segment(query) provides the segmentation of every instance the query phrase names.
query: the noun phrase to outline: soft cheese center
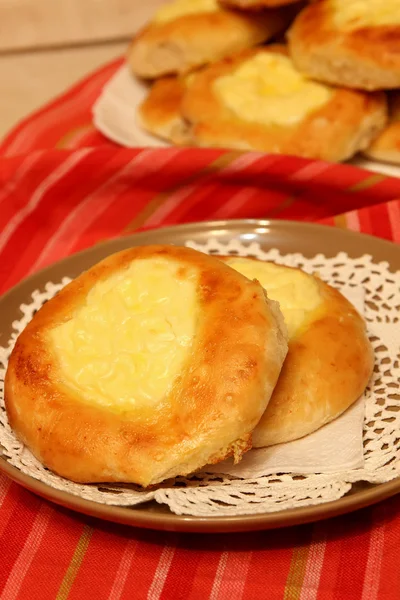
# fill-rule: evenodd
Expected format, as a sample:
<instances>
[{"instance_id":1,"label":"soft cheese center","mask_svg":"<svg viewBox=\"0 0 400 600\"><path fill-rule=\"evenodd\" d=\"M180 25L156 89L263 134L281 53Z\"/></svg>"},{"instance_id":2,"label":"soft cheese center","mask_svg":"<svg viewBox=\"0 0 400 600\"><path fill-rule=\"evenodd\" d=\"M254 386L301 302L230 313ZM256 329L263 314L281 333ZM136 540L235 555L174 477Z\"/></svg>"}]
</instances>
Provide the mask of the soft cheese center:
<instances>
[{"instance_id":1,"label":"soft cheese center","mask_svg":"<svg viewBox=\"0 0 400 600\"><path fill-rule=\"evenodd\" d=\"M184 364L190 350L195 330L197 315L197 272L188 268L185 279L177 277L180 264L163 259L135 260L128 268L95 285L87 295L86 302L69 321L53 329L50 335L57 354L61 370L68 384L77 390L88 401L118 409L128 408L133 405L154 405L167 394Z\"/></svg>"},{"instance_id":2,"label":"soft cheese center","mask_svg":"<svg viewBox=\"0 0 400 600\"><path fill-rule=\"evenodd\" d=\"M225 106L231 110L242 120L259 123L267 125L272 124L283 126L289 126L297 123L304 119L310 112L316 110L329 101L332 94L331 88L309 80L296 70L288 57L273 53L261 53L246 61L231 74L222 76L216 79L213 85L213 89Z\"/></svg>"},{"instance_id":3,"label":"soft cheese center","mask_svg":"<svg viewBox=\"0 0 400 600\"><path fill-rule=\"evenodd\" d=\"M289 338L293 338L306 320L320 305L321 301L318 285L313 277L299 270L289 269L272 263L255 261L244 258L231 258L227 264L250 279L257 279L266 291L270 299L278 301L288 329Z\"/></svg>"},{"instance_id":4,"label":"soft cheese center","mask_svg":"<svg viewBox=\"0 0 400 600\"><path fill-rule=\"evenodd\" d=\"M217 0L175 0L175 1L160 8L156 13L153 19L153 22L160 23L168 22L187 15L214 12L220 10Z\"/></svg>"},{"instance_id":5,"label":"soft cheese center","mask_svg":"<svg viewBox=\"0 0 400 600\"><path fill-rule=\"evenodd\" d=\"M400 4L399 0L331 0L332 7L335 12L334 17L335 24L339 29L351 31L365 27L391 25L400 23Z\"/></svg>"}]
</instances>

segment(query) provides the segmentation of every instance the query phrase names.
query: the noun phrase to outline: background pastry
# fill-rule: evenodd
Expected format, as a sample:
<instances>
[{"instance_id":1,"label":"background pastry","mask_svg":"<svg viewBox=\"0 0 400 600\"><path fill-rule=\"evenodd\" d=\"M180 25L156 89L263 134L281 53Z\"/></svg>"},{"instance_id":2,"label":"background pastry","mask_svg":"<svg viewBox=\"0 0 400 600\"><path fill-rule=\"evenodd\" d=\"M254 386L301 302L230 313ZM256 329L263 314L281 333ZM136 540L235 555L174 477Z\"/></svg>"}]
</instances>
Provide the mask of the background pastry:
<instances>
[{"instance_id":1,"label":"background pastry","mask_svg":"<svg viewBox=\"0 0 400 600\"><path fill-rule=\"evenodd\" d=\"M236 53L265 41L286 28L292 18L293 12L285 8L260 12L253 14L223 9L216 0L176 0L172 3L163 6L156 14L152 22L135 37L129 49L127 59L134 74L146 78L154 78L173 73L183 73L194 68L220 59Z\"/></svg>"},{"instance_id":2,"label":"background pastry","mask_svg":"<svg viewBox=\"0 0 400 600\"><path fill-rule=\"evenodd\" d=\"M365 155L373 159L384 161L397 164L400 164L400 92L394 91L389 93L389 122L385 129L380 134L364 152Z\"/></svg>"},{"instance_id":3,"label":"background pastry","mask_svg":"<svg viewBox=\"0 0 400 600\"><path fill-rule=\"evenodd\" d=\"M289 46L292 58L298 68L309 76L325 82L367 90L387 89L400 87L400 4L398 0L320 0L309 5L297 16L288 33Z\"/></svg>"},{"instance_id":4,"label":"background pastry","mask_svg":"<svg viewBox=\"0 0 400 600\"><path fill-rule=\"evenodd\" d=\"M299 0L219 0L221 5L234 8L247 9L259 9L276 7L299 3Z\"/></svg>"},{"instance_id":5,"label":"background pastry","mask_svg":"<svg viewBox=\"0 0 400 600\"><path fill-rule=\"evenodd\" d=\"M261 447L289 441L305 436L336 418L361 396L372 373L373 356L364 321L351 304L337 291L318 278L307 274L300 270L247 258L223 257L225 262L249 278L258 280L265 288L270 298L279 301L288 328L289 338L289 350L276 387L265 412L253 434L253 447Z\"/></svg>"},{"instance_id":6,"label":"background pastry","mask_svg":"<svg viewBox=\"0 0 400 600\"><path fill-rule=\"evenodd\" d=\"M109 257L78 277L40 310L19 337L9 361L5 384L5 402L10 426L43 464L60 475L79 482L120 481L149 485L177 475L190 473L207 463L217 462L231 455L237 460L251 445L251 433L264 411L277 380L287 349L285 326L277 304L267 300L263 288L215 258L189 249L172 246L148 246L129 249Z\"/></svg>"},{"instance_id":7,"label":"background pastry","mask_svg":"<svg viewBox=\"0 0 400 600\"><path fill-rule=\"evenodd\" d=\"M152 85L146 98L139 106L137 112L137 120L140 126L152 134L178 145L191 144L191 137L189 129L181 114L181 104L186 90L193 76L192 74L185 76L169 76L158 79Z\"/></svg>"},{"instance_id":8,"label":"background pastry","mask_svg":"<svg viewBox=\"0 0 400 600\"><path fill-rule=\"evenodd\" d=\"M383 128L387 118L386 98L383 93L368 94L342 88L333 88L308 79L295 69L284 46L273 45L246 51L240 55L207 67L197 76L185 94L182 103L182 114L192 128L192 134L195 145L273 152L336 161L344 160L354 155L358 150L366 148Z\"/></svg>"}]
</instances>

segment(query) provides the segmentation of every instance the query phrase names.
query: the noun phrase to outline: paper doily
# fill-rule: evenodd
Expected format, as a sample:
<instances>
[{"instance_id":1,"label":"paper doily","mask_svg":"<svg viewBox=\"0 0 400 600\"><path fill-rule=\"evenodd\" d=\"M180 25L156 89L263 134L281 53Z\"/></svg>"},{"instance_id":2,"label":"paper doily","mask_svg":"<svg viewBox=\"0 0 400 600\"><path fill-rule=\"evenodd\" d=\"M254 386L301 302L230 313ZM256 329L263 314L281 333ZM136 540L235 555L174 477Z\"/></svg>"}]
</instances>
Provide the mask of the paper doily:
<instances>
[{"instance_id":1,"label":"paper doily","mask_svg":"<svg viewBox=\"0 0 400 600\"><path fill-rule=\"evenodd\" d=\"M375 354L375 366L373 376L365 395L366 403L363 438L365 463L363 468L333 473L300 474L281 473L250 479L242 479L225 475L202 473L186 478L176 478L146 492L134 485L76 484L57 476L41 465L15 437L9 426L4 406L4 379L8 358L18 335L45 301L54 296L69 281L66 277L58 284L48 283L43 291L34 291L27 304L21 304L22 318L12 324L14 331L7 347L0 347L0 441L5 459L24 473L53 487L90 500L110 505L131 506L152 500L168 505L173 513L206 517L242 515L280 511L285 509L319 504L340 498L357 482L384 483L400 475L400 290L400 272L392 273L387 262L374 263L369 255L354 259L341 252L331 259L319 254L310 259L300 254L281 255L276 248L264 253L255 242L247 247L235 239L225 246L213 238L204 245L188 242L187 246L213 254L228 254L254 257L304 269L308 272L318 272L321 278L337 288L362 286L365 291L365 317Z\"/></svg>"}]
</instances>

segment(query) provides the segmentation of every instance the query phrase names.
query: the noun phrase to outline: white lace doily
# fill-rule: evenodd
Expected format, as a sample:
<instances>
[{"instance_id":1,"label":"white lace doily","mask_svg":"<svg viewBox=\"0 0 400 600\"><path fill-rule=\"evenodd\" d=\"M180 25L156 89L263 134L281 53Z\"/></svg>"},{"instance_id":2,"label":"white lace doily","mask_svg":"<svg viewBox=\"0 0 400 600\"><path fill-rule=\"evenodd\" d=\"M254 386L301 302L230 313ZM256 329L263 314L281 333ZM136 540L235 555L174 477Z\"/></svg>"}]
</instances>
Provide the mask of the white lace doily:
<instances>
[{"instance_id":1,"label":"white lace doily","mask_svg":"<svg viewBox=\"0 0 400 600\"><path fill-rule=\"evenodd\" d=\"M48 283L42 292L35 290L25 304L21 305L22 318L12 323L13 333L7 347L0 347L0 446L7 461L26 474L51 486L89 500L111 505L131 506L152 500L168 505L173 513L206 517L214 516L256 514L318 504L340 498L349 491L354 483L364 481L377 484L389 481L400 476L400 272L392 273L387 262L374 263L369 255L354 259L341 252L335 258L327 258L320 254L309 260L300 254L281 255L276 248L264 253L255 242L247 247L235 240L225 245L212 238L204 246L188 241L187 246L213 254L230 254L255 257L291 266L298 266L309 272L318 272L323 279L337 288L362 286L365 291L365 317L375 354L374 374L367 390L363 438L365 459L363 468L331 473L299 474L281 473L250 479L243 479L226 475L203 473L187 478L177 478L146 492L133 485L79 485L57 476L42 466L16 438L9 426L4 406L4 379L8 358L18 335L39 308L69 281L66 277L58 284Z\"/></svg>"}]
</instances>

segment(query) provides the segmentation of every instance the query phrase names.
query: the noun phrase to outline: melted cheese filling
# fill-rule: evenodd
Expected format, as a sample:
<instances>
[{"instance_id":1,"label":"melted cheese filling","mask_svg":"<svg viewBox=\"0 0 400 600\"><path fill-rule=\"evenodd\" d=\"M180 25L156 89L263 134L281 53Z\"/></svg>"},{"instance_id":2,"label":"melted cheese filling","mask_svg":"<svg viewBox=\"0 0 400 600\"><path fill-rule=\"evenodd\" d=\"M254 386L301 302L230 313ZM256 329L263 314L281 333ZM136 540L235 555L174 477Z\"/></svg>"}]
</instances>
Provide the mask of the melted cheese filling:
<instances>
[{"instance_id":1,"label":"melted cheese filling","mask_svg":"<svg viewBox=\"0 0 400 600\"><path fill-rule=\"evenodd\" d=\"M126 269L95 285L87 295L85 304L78 309L73 318L52 330L50 335L62 373L67 383L87 401L121 410L134 406L146 408L156 405L169 391L188 357L195 332L198 311L197 300L197 271L189 269L185 279L176 277L180 264L163 259L144 259L135 261Z\"/></svg>"},{"instance_id":2,"label":"melted cheese filling","mask_svg":"<svg viewBox=\"0 0 400 600\"><path fill-rule=\"evenodd\" d=\"M278 301L288 329L289 339L293 338L299 331L311 315L321 304L321 297L317 283L313 277L299 270L294 270L274 264L255 261L244 258L231 258L228 264L251 280L257 279L266 291L269 298Z\"/></svg>"},{"instance_id":3,"label":"melted cheese filling","mask_svg":"<svg viewBox=\"0 0 400 600\"><path fill-rule=\"evenodd\" d=\"M175 0L175 1L160 8L156 13L153 19L153 22L158 23L165 23L187 15L211 12L215 12L221 9L217 1L218 0Z\"/></svg>"},{"instance_id":4,"label":"melted cheese filling","mask_svg":"<svg viewBox=\"0 0 400 600\"><path fill-rule=\"evenodd\" d=\"M334 11L334 22L337 28L347 31L355 30L365 27L391 25L400 23L400 4L399 0L331 0L331 4Z\"/></svg>"},{"instance_id":5,"label":"melted cheese filling","mask_svg":"<svg viewBox=\"0 0 400 600\"><path fill-rule=\"evenodd\" d=\"M309 80L296 70L288 57L272 53L260 53L245 62L231 74L217 78L213 85L214 91L225 106L234 112L236 116L243 120L268 125L273 124L283 126L288 126L296 124L303 120L309 113L319 108L328 102L332 94L331 88Z\"/></svg>"}]
</instances>

